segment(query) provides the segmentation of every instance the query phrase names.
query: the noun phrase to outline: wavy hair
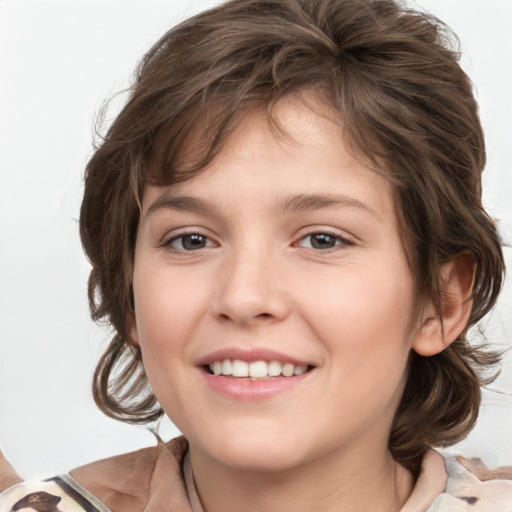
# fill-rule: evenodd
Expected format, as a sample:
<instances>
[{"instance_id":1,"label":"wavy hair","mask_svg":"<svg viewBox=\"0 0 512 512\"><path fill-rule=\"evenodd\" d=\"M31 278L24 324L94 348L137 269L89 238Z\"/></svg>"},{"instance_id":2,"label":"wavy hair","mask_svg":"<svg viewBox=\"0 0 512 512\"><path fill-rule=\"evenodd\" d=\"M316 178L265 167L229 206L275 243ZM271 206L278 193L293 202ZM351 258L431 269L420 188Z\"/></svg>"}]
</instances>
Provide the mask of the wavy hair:
<instances>
[{"instance_id":1,"label":"wavy hair","mask_svg":"<svg viewBox=\"0 0 512 512\"><path fill-rule=\"evenodd\" d=\"M500 356L468 341L466 332L491 310L498 296L505 270L499 235L481 203L481 174L485 164L484 140L470 80L459 65L457 38L439 19L392 0L233 0L186 20L166 33L142 58L126 105L115 119L87 165L80 228L83 246L92 266L89 283L89 300L93 319L110 323L114 334L96 369L93 386L96 403L108 416L140 424L158 419L163 413L148 384L139 349L131 343L127 325L134 314L131 285L133 255L143 187L147 183L170 184L189 179L213 159L245 114L253 108L265 108L271 120L274 105L283 97L306 90L314 92L339 115L352 150L380 169L393 182L397 212L418 296L433 301L441 315L442 265L463 252L471 254L476 264L472 310L467 327L444 352L428 358L411 352L407 384L392 427L389 447L395 459L415 471L419 456L431 445L447 445L462 439L476 422L481 398L481 387ZM182 162L181 149L200 130L194 161Z\"/></svg>"}]
</instances>

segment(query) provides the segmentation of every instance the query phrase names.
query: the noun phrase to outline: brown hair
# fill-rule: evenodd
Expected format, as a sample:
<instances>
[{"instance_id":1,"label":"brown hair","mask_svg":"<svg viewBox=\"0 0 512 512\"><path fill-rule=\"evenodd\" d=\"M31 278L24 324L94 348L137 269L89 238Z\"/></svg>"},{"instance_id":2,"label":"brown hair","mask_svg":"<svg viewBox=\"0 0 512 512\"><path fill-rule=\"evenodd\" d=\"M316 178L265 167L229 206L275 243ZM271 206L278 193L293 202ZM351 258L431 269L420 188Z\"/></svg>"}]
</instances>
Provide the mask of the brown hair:
<instances>
[{"instance_id":1,"label":"brown hair","mask_svg":"<svg viewBox=\"0 0 512 512\"><path fill-rule=\"evenodd\" d=\"M89 284L90 306L94 320L107 320L114 328L114 336L96 369L93 392L98 406L109 416L132 422L150 422L163 414L147 383L139 349L131 344L126 323L134 315L131 294L132 260L142 191L145 183L172 184L199 172L214 157L242 116L254 107L266 108L272 119L272 108L280 98L305 90L314 91L337 112L353 149L386 174L395 186L396 205L419 297L431 299L440 311L442 289L441 266L462 252L471 254L476 263L472 313L466 329L445 351L430 358L411 353L408 382L392 428L389 445L394 458L412 469L428 445L446 445L462 439L476 422L485 372L498 362L499 356L469 343L465 333L493 307L501 288L504 266L499 237L494 224L482 207L480 178L485 162L484 140L470 81L459 66L455 35L435 17L408 9L394 0L233 0L185 21L165 34L142 59L129 99L87 165L80 223L82 243L92 265ZM201 125L203 143L194 162L180 163L180 148Z\"/></svg>"}]
</instances>

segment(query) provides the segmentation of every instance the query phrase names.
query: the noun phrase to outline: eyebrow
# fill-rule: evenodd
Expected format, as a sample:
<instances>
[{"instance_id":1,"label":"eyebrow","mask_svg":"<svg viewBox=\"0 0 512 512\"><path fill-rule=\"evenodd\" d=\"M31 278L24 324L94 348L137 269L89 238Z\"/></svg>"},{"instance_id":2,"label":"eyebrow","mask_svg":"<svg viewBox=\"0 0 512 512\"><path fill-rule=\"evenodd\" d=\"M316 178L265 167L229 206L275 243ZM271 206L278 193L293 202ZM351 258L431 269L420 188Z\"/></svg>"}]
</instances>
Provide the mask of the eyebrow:
<instances>
[{"instance_id":1,"label":"eyebrow","mask_svg":"<svg viewBox=\"0 0 512 512\"><path fill-rule=\"evenodd\" d=\"M361 209L370 213L379 219L382 217L369 206L360 200L345 195L303 194L298 194L277 200L275 207L277 213L293 213L313 211L330 207L353 207ZM160 208L207 214L212 214L215 209L211 203L206 200L184 195L173 195L168 192L161 195L148 209L145 216L148 216Z\"/></svg>"},{"instance_id":2,"label":"eyebrow","mask_svg":"<svg viewBox=\"0 0 512 512\"><path fill-rule=\"evenodd\" d=\"M298 194L277 201L277 211L284 213L306 212L331 207L355 207L366 211L380 219L380 215L365 203L357 199L345 195L317 194Z\"/></svg>"},{"instance_id":3,"label":"eyebrow","mask_svg":"<svg viewBox=\"0 0 512 512\"><path fill-rule=\"evenodd\" d=\"M148 216L160 208L184 211L203 213L211 213L214 209L212 205L207 201L189 196L176 196L169 193L164 193L149 207L145 215Z\"/></svg>"}]
</instances>

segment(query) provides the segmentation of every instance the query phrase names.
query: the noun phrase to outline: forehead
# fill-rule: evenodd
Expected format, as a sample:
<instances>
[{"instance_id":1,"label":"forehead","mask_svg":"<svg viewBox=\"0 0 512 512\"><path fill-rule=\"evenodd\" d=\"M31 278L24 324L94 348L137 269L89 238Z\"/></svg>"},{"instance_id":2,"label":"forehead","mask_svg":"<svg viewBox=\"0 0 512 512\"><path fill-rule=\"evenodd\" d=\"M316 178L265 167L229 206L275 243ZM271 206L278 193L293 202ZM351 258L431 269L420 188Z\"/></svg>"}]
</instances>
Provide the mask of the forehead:
<instances>
[{"instance_id":1,"label":"forehead","mask_svg":"<svg viewBox=\"0 0 512 512\"><path fill-rule=\"evenodd\" d=\"M274 107L270 116L264 108L251 110L237 126L217 156L203 169L186 180L169 186L157 187L145 186L143 205L146 213L159 198L166 195L179 196L191 194L204 198L203 204L214 202L227 191L236 189L237 196L245 195L253 201L264 203L266 199L273 199L276 206L283 203L285 197L309 196L316 197L321 196L324 203L335 203L330 199L342 196L354 205L359 203L368 209L394 219L394 202L391 184L381 173L374 170L362 159L355 156L346 143L343 124L332 108L312 96L301 95L284 97ZM182 152L181 160L186 164L187 160L194 160L196 144L200 144L201 131L197 130ZM313 204L315 198L307 204Z\"/></svg>"}]
</instances>

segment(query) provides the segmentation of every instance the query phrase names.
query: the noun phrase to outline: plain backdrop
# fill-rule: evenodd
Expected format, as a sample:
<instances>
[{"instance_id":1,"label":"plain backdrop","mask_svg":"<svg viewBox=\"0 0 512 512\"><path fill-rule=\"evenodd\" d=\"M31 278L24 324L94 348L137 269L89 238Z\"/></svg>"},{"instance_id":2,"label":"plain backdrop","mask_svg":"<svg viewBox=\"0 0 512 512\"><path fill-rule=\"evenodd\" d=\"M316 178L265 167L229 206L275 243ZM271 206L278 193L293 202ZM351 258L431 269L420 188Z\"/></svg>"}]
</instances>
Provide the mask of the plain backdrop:
<instances>
[{"instance_id":1,"label":"plain backdrop","mask_svg":"<svg viewBox=\"0 0 512 512\"><path fill-rule=\"evenodd\" d=\"M91 154L94 119L103 101L127 86L136 62L157 38L178 21L212 5L214 1L0 0L0 439L0 446L24 477L42 477L69 470L76 465L155 443L152 435L142 428L124 425L102 416L92 401L90 386L94 364L109 338L108 330L97 327L89 320L86 296L86 283L89 267L81 251L77 228L84 165ZM462 64L474 81L488 144L488 164L484 180L485 202L492 216L499 220L504 238L512 241L512 134L512 0L420 0L410 3L434 13L449 24L461 38L463 54ZM485 393L481 417L474 433L454 450L467 456L480 455L489 465L512 464L512 356L504 361L502 376ZM496 312L485 322L488 339L506 347L512 340L512 289L508 283ZM511 249L506 249L507 259L512 268ZM169 425L166 436L177 433Z\"/></svg>"}]
</instances>

